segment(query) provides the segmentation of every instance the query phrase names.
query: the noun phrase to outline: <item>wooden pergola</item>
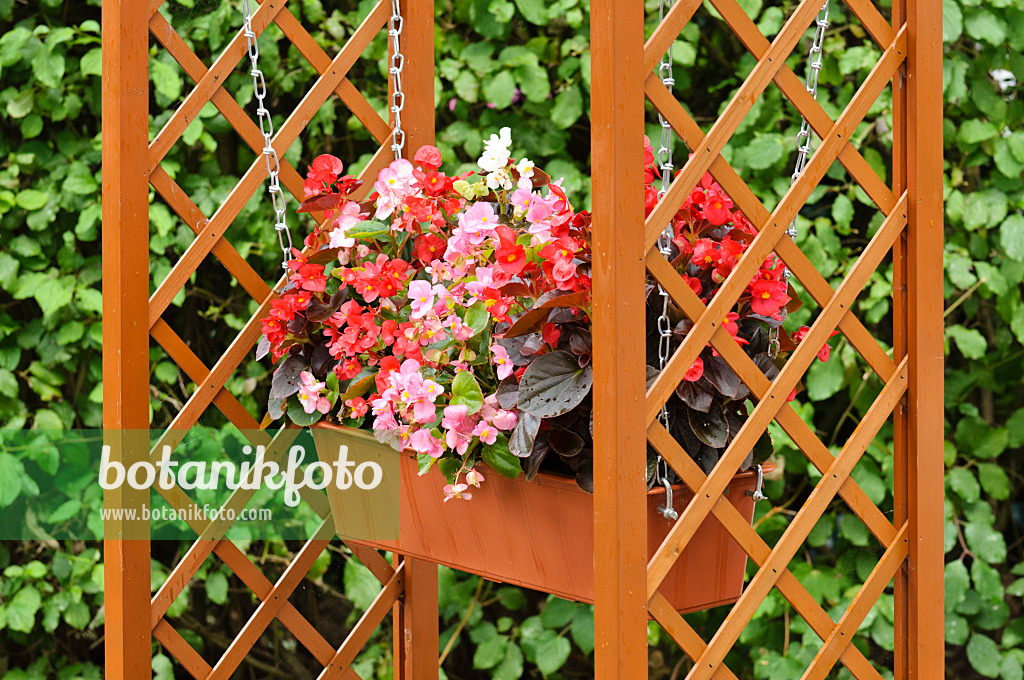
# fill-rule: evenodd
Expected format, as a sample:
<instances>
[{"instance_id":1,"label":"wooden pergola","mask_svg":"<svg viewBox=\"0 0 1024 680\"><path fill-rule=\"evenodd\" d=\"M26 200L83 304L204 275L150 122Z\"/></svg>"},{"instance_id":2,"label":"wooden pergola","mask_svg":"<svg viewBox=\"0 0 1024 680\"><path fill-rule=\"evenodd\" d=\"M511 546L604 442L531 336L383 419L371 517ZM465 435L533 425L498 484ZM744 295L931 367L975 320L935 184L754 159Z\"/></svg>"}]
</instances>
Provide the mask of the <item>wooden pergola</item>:
<instances>
[{"instance_id":1,"label":"wooden pergola","mask_svg":"<svg viewBox=\"0 0 1024 680\"><path fill-rule=\"evenodd\" d=\"M824 643L803 678L823 678L840 662L861 680L882 678L852 641L859 624L891 582L895 590L895 678L933 680L943 677L943 527L942 118L942 21L940 0L892 0L891 24L869 0L844 0L883 54L842 114L833 121L784 62L820 8L820 0L802 0L774 40L765 38L735 0L710 0L757 63L715 124L703 131L654 74L654 67L702 2L680 0L645 44L642 1L591 0L595 418L595 619L597 678L634 680L648 673L646 622L652 616L694 661L691 679L735 678L723 660L767 594L776 587ZM239 31L212 65L203 64L159 12L162 1L106 0L103 4L103 147L104 427L109 430L148 431L149 342L158 343L196 386L161 442L174 444L213 406L242 430L258 430L257 421L224 386L259 338L259 322L274 295L264 273L254 271L224 234L266 176L260 130L222 85L246 54L246 40ZM287 600L334 533L329 512L319 507L324 523L276 582L269 581L212 520L195 522L198 539L156 595L151 595L149 539L122 540L127 527L108 523L105 544L106 678L148 679L153 637L196 679L229 678L273 619L278 619L324 668L319 678L357 678L349 665L387 612L394 612L396 677L419 680L437 677L437 567L408 557L391 566L375 550L353 548L384 588L345 641L327 641ZM746 256L707 307L685 285L655 246L659 232L703 173L710 172L759 231ZM749 387L757 405L716 471L706 476L656 419L676 383L707 342L712 344ZM807 338L770 383L719 324L765 255L775 251L821 308ZM286 0L262 0L252 22L258 35L273 21L320 76L273 138L280 157L327 98L337 94L382 146L363 174L373 178L390 157L390 127L346 77L346 72L388 20L391 2L382 0L335 56L324 52L290 11ZM801 177L770 212L720 153L765 88L778 86L822 140ZM660 583L701 522L713 515L759 567L730 614L709 642L701 638L658 592ZM784 429L823 476L778 543L771 548L721 495L741 460L772 420ZM842 283L833 289L786 234L787 227L836 159L884 214L884 221ZM839 329L885 386L839 455L833 455L785 400L833 329ZM835 622L786 567L837 493L877 539L885 552L846 612ZM206 215L160 166L166 154L205 104L212 103L253 150L253 163L214 215ZM216 364L207 367L161 317L175 296L211 254L260 306ZM211 553L227 564L262 601L237 638L218 659L202 658L164 617L170 605ZM407 149L433 142L433 0L403 0ZM693 152L660 205L644 220L642 146L646 97ZM647 441L671 464L695 495L660 549L647 555L643 467ZM645 390L644 285L649 273L696 324L657 381ZM151 185L197 237L150 296L148 193ZM149 142L149 35L172 54L195 85L158 134ZM895 431L895 513L887 518L849 475L876 433L891 417ZM849 139L884 88L891 87L893 103L893 183L880 179ZM893 260L894 347L890 357L857 317L852 302L889 253ZM302 197L302 177L282 160L281 181L287 192ZM127 491L108 492L107 504L135 501ZM172 506L191 503L183 490L166 492Z\"/></svg>"}]
</instances>

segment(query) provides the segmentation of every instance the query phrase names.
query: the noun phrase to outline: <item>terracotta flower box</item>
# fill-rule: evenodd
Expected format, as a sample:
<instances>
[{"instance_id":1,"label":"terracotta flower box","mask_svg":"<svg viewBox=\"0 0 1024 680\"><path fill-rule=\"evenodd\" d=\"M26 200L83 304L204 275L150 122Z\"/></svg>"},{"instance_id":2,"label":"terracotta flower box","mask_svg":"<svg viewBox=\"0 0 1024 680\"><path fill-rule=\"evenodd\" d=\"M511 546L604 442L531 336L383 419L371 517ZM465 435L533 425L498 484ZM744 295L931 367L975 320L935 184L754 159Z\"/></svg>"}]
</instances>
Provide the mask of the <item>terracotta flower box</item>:
<instances>
[{"instance_id":1,"label":"terracotta flower box","mask_svg":"<svg viewBox=\"0 0 1024 680\"><path fill-rule=\"evenodd\" d=\"M529 483L521 476L511 480L485 468L486 482L478 489L472 489L472 499L444 502L443 475L435 468L419 477L415 458L402 454L400 465L400 540L355 541L483 576L488 579L546 592L571 600L592 603L594 598L593 543L593 496L579 489L573 479L541 472ZM747 556L715 518L709 517L696 533L662 584L661 592L682 613L735 602L742 591ZM673 525L656 510L664 501L665 489L655 488L647 493L648 554L654 552ZM754 500L745 492L754 490L755 476L751 471L737 474L725 495L748 521L753 518ZM674 506L680 512L693 496L685 487L675 487ZM365 442L370 433L334 428ZM331 465L333 453L324 450L321 460ZM336 516L336 522L343 527L343 519ZM332 510L338 507L332 498Z\"/></svg>"}]
</instances>

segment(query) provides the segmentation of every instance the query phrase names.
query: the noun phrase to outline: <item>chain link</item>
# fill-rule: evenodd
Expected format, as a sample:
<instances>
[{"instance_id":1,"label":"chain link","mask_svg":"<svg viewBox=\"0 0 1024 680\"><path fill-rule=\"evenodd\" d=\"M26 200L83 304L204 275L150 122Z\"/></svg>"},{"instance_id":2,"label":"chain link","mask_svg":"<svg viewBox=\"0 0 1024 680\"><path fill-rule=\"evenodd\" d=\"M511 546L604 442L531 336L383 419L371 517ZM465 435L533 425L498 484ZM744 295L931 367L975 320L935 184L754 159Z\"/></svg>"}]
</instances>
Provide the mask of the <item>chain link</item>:
<instances>
[{"instance_id":1,"label":"chain link","mask_svg":"<svg viewBox=\"0 0 1024 680\"><path fill-rule=\"evenodd\" d=\"M392 147L396 160L401 159L405 144L405 133L402 127L401 115L405 104L402 86L402 75L404 68L404 55L401 51L400 38L403 28L404 21L401 13L400 0L392 0L392 15L389 22L388 34L392 41L393 48L389 73L393 82L391 108L394 124L392 136Z\"/></svg>"},{"instance_id":2,"label":"chain link","mask_svg":"<svg viewBox=\"0 0 1024 680\"><path fill-rule=\"evenodd\" d=\"M243 32L247 40L254 94L257 102L257 113L260 130L264 138L262 153L269 180L268 192L270 196L275 214L275 222L274 227L278 235L280 248L282 252L282 267L287 270L289 260L292 256L293 240L286 220L286 205L279 178L280 166L278 155L272 144L274 129L270 113L265 104L267 89L265 77L258 64L260 54L256 34L252 26L253 11L252 0L242 0L243 20Z\"/></svg>"},{"instance_id":3,"label":"chain link","mask_svg":"<svg viewBox=\"0 0 1024 680\"><path fill-rule=\"evenodd\" d=\"M830 0L825 0L816 20L816 28L808 58L808 69L805 81L806 90L817 101L819 75L822 68L823 44L825 33L830 23L829 18ZM791 177L791 184L795 184L805 169L811 154L810 143L811 130L809 122L804 116L797 137L797 156L793 173ZM772 358L776 357L779 349L778 328L772 328L769 337L769 353ZM789 237L795 239L798 234L796 216L786 231ZM784 265L783 280L788 285L791 275L789 268Z\"/></svg>"},{"instance_id":4,"label":"chain link","mask_svg":"<svg viewBox=\"0 0 1024 680\"><path fill-rule=\"evenodd\" d=\"M667 191L674 176L673 149L674 136L672 126L659 111L659 122L661 130L660 143L656 156L661 176L661 184L658 194L659 203ZM659 370L664 370L671 356L672 327L669 317L669 296L666 290L659 285L662 308L658 321L659 345ZM657 467L658 482L666 489L665 504L657 509L666 519L676 520L678 515L673 506L673 493L669 478L670 467L659 455ZM671 92L674 86L674 68L672 46L668 50L658 63L658 75L663 85ZM658 240L658 246L661 253L667 258L671 256L673 233L671 219ZM672 0L660 0L659 22L663 22L672 6ZM670 421L667 406L663 405L658 418L664 427L669 431Z\"/></svg>"}]
</instances>

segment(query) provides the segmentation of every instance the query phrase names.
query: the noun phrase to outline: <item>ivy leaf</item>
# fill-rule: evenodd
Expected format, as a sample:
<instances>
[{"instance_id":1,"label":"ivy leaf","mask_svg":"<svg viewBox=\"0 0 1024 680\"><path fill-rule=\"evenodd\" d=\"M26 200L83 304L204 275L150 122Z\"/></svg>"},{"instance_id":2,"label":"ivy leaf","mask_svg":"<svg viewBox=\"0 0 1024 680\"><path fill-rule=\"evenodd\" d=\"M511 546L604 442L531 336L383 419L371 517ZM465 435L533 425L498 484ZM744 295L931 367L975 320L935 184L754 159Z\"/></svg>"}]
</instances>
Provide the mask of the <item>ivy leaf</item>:
<instances>
[{"instance_id":1,"label":"ivy leaf","mask_svg":"<svg viewBox=\"0 0 1024 680\"><path fill-rule=\"evenodd\" d=\"M995 530L991 525L980 522L969 522L964 524L964 533L968 547L981 559L991 564L999 564L1005 561L1007 552L1006 544L1003 535Z\"/></svg>"},{"instance_id":2,"label":"ivy leaf","mask_svg":"<svg viewBox=\"0 0 1024 680\"><path fill-rule=\"evenodd\" d=\"M1005 22L1000 20L991 12L985 9L971 11L964 22L964 26L968 35L977 40L983 41L996 46L1001 45L1006 42Z\"/></svg>"},{"instance_id":3,"label":"ivy leaf","mask_svg":"<svg viewBox=\"0 0 1024 680\"><path fill-rule=\"evenodd\" d=\"M1000 231L1000 242L1006 255L1018 261L1024 261L1024 216L1017 214L1012 214L1002 224Z\"/></svg>"},{"instance_id":4,"label":"ivy leaf","mask_svg":"<svg viewBox=\"0 0 1024 680\"><path fill-rule=\"evenodd\" d=\"M483 88L483 92L487 101L492 104L498 109L504 109L510 106L515 93L515 84L512 73L508 71L501 71L496 74L485 82Z\"/></svg>"},{"instance_id":5,"label":"ivy leaf","mask_svg":"<svg viewBox=\"0 0 1024 680\"><path fill-rule=\"evenodd\" d=\"M988 346L985 338L977 329L968 329L958 324L950 326L946 330L946 334L950 339L954 340L961 353L968 359L978 359L984 356Z\"/></svg>"},{"instance_id":6,"label":"ivy leaf","mask_svg":"<svg viewBox=\"0 0 1024 680\"><path fill-rule=\"evenodd\" d=\"M548 676L560 669L568 659L571 649L571 645L568 640L563 637L555 637L543 641L538 644L536 650L536 665L544 676Z\"/></svg>"},{"instance_id":7,"label":"ivy leaf","mask_svg":"<svg viewBox=\"0 0 1024 680\"><path fill-rule=\"evenodd\" d=\"M544 0L515 0L517 6L525 18L531 23L540 26L545 26L548 22L548 3Z\"/></svg>"},{"instance_id":8,"label":"ivy leaf","mask_svg":"<svg viewBox=\"0 0 1024 680\"><path fill-rule=\"evenodd\" d=\"M506 648L505 656L501 663L494 669L492 676L492 680L519 680L522 676L524 668L524 659L522 651L518 644L509 644Z\"/></svg>"},{"instance_id":9,"label":"ivy leaf","mask_svg":"<svg viewBox=\"0 0 1024 680\"><path fill-rule=\"evenodd\" d=\"M957 137L960 142L971 145L976 144L994 137L998 134L997 128L991 123L978 119L969 119L960 127Z\"/></svg>"},{"instance_id":10,"label":"ivy leaf","mask_svg":"<svg viewBox=\"0 0 1024 680\"><path fill-rule=\"evenodd\" d=\"M452 405L466 405L469 415L475 414L482 408L484 399L480 386L473 374L469 371L459 371L456 375L452 383L452 392L453 396L449 403Z\"/></svg>"},{"instance_id":11,"label":"ivy leaf","mask_svg":"<svg viewBox=\"0 0 1024 680\"><path fill-rule=\"evenodd\" d=\"M806 379L807 397L810 401L822 401L831 397L843 388L845 380L845 371L840 358L836 356L827 362L821 362L815 361L808 371Z\"/></svg>"},{"instance_id":12,"label":"ivy leaf","mask_svg":"<svg viewBox=\"0 0 1024 680\"><path fill-rule=\"evenodd\" d=\"M963 562L959 560L955 560L946 564L944 568L945 598L945 612L952 612L963 601L970 586L970 581L967 569Z\"/></svg>"},{"instance_id":13,"label":"ivy leaf","mask_svg":"<svg viewBox=\"0 0 1024 680\"><path fill-rule=\"evenodd\" d=\"M578 605L576 603L553 596L548 597L543 610L540 613L541 621L547 628L556 629L560 629L569 623L572 619L576 611Z\"/></svg>"},{"instance_id":14,"label":"ivy leaf","mask_svg":"<svg viewBox=\"0 0 1024 680\"><path fill-rule=\"evenodd\" d=\"M782 159L786 149L779 134L764 134L756 137L743 149L743 158L746 165L750 168L756 170L767 169Z\"/></svg>"},{"instance_id":15,"label":"ivy leaf","mask_svg":"<svg viewBox=\"0 0 1024 680\"><path fill-rule=\"evenodd\" d=\"M593 367L589 364L581 368L578 361L571 353L560 350L539 356L530 364L523 376L519 392L519 408L542 418L552 418L566 413L580 404L590 392L593 381Z\"/></svg>"},{"instance_id":16,"label":"ivy leaf","mask_svg":"<svg viewBox=\"0 0 1024 680\"><path fill-rule=\"evenodd\" d=\"M485 640L476 648L473 658L473 669L485 670L493 668L504 660L509 642L508 636L500 635L495 635Z\"/></svg>"},{"instance_id":17,"label":"ivy leaf","mask_svg":"<svg viewBox=\"0 0 1024 680\"><path fill-rule=\"evenodd\" d=\"M20 495L22 488L22 482L25 472L22 462L9 453L0 452L0 508L8 507Z\"/></svg>"},{"instance_id":18,"label":"ivy leaf","mask_svg":"<svg viewBox=\"0 0 1024 680\"><path fill-rule=\"evenodd\" d=\"M35 616L41 606L41 597L37 589L33 585L22 586L6 606L7 616L7 626L10 630L26 633L30 633L35 623Z\"/></svg>"},{"instance_id":19,"label":"ivy leaf","mask_svg":"<svg viewBox=\"0 0 1024 680\"><path fill-rule=\"evenodd\" d=\"M208 574L205 583L205 587L208 598L213 602L217 604L223 604L227 601L228 587L228 580L224 573L220 571L216 571Z\"/></svg>"},{"instance_id":20,"label":"ivy leaf","mask_svg":"<svg viewBox=\"0 0 1024 680\"><path fill-rule=\"evenodd\" d=\"M1002 656L997 644L988 636L978 633L974 633L966 647L967 658L974 670L987 678L998 678Z\"/></svg>"},{"instance_id":21,"label":"ivy leaf","mask_svg":"<svg viewBox=\"0 0 1024 680\"><path fill-rule=\"evenodd\" d=\"M959 3L955 0L943 0L943 42L951 43L957 40L963 32L963 20Z\"/></svg>"},{"instance_id":22,"label":"ivy leaf","mask_svg":"<svg viewBox=\"0 0 1024 680\"><path fill-rule=\"evenodd\" d=\"M1009 479L1005 471L999 465L990 463L983 463L978 465L980 483L985 492L995 499L1000 500L1006 500L1009 496L1010 489L1009 484Z\"/></svg>"},{"instance_id":23,"label":"ivy leaf","mask_svg":"<svg viewBox=\"0 0 1024 680\"><path fill-rule=\"evenodd\" d=\"M558 93L550 113L551 122L559 129L567 129L579 119L583 111L583 98L578 86L573 85Z\"/></svg>"},{"instance_id":24,"label":"ivy leaf","mask_svg":"<svg viewBox=\"0 0 1024 680\"><path fill-rule=\"evenodd\" d=\"M592 609L589 607L580 606L577 610L573 618L570 630L573 640L583 653L589 656L592 652L595 646L594 623L594 615Z\"/></svg>"},{"instance_id":25,"label":"ivy leaf","mask_svg":"<svg viewBox=\"0 0 1024 680\"><path fill-rule=\"evenodd\" d=\"M971 471L965 468L954 468L947 473L947 485L966 503L972 503L978 500L980 493L980 488L976 477Z\"/></svg>"}]
</instances>

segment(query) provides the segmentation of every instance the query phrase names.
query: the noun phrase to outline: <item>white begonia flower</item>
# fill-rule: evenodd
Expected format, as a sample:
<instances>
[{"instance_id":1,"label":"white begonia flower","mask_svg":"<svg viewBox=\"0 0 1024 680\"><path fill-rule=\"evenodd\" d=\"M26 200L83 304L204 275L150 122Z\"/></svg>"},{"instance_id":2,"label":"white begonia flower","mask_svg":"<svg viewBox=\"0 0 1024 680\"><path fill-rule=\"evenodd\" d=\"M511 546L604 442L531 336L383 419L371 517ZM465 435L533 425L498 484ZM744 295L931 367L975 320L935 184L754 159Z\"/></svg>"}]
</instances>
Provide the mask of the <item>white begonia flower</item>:
<instances>
[{"instance_id":1,"label":"white begonia flower","mask_svg":"<svg viewBox=\"0 0 1024 680\"><path fill-rule=\"evenodd\" d=\"M501 168L505 167L510 159L511 131L509 127L505 127L500 130L500 135L491 135L490 139L484 141L484 150L482 155L478 162L479 166L486 172L494 172Z\"/></svg>"},{"instance_id":2,"label":"white begonia flower","mask_svg":"<svg viewBox=\"0 0 1024 680\"><path fill-rule=\"evenodd\" d=\"M533 177L535 168L535 164L528 159L524 158L519 161L519 163L515 166L521 178L529 179Z\"/></svg>"},{"instance_id":3,"label":"white begonia flower","mask_svg":"<svg viewBox=\"0 0 1024 680\"><path fill-rule=\"evenodd\" d=\"M507 167L502 167L488 175L486 179L487 186L493 190L503 189L510 190L514 188L512 176Z\"/></svg>"}]
</instances>

